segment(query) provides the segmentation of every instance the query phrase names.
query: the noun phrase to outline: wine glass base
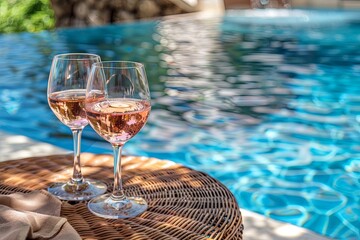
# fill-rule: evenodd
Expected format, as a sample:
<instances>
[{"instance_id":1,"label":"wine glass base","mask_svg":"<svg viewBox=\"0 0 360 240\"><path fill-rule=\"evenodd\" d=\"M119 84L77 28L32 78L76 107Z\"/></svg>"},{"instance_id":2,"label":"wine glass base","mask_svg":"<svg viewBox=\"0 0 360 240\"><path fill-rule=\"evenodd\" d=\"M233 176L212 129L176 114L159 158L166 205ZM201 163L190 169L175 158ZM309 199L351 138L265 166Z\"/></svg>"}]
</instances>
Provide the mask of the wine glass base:
<instances>
[{"instance_id":1,"label":"wine glass base","mask_svg":"<svg viewBox=\"0 0 360 240\"><path fill-rule=\"evenodd\" d=\"M73 201L78 201L89 200L93 198L106 192L107 190L107 185L100 181L92 179L84 179L84 184L80 185L75 185L68 182L60 182L54 183L47 188L48 192L49 192L57 197L62 200Z\"/></svg>"},{"instance_id":2,"label":"wine glass base","mask_svg":"<svg viewBox=\"0 0 360 240\"><path fill-rule=\"evenodd\" d=\"M111 198L111 194L105 194L92 199L88 203L88 208L92 213L96 215L104 218L115 219L120 219L129 218L137 216L142 213L148 208L148 204L143 198L139 197L126 197L126 200L122 201L116 201Z\"/></svg>"}]
</instances>

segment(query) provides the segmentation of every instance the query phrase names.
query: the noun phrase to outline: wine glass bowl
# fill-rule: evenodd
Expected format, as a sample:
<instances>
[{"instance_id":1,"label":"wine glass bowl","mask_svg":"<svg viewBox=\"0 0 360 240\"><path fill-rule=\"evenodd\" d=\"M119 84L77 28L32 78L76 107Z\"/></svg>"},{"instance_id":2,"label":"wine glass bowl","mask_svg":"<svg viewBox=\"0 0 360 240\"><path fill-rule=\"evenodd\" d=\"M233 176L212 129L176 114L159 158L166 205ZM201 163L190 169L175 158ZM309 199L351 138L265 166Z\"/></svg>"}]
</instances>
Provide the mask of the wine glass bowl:
<instances>
[{"instance_id":1,"label":"wine glass bowl","mask_svg":"<svg viewBox=\"0 0 360 240\"><path fill-rule=\"evenodd\" d=\"M88 200L105 192L107 188L106 184L98 180L84 179L81 172L80 156L81 136L82 131L88 122L84 108L85 96L86 92L87 78L93 63L100 62L100 56L93 54L77 53L64 54L56 55L53 59L49 77L47 93L49 106L58 119L65 125L69 127L73 133L74 145L74 155L73 174L69 181L65 182L57 182L48 187L48 191L62 200L70 200L75 201Z\"/></svg>"},{"instance_id":2,"label":"wine glass bowl","mask_svg":"<svg viewBox=\"0 0 360 240\"><path fill-rule=\"evenodd\" d=\"M121 168L121 152L125 143L136 135L146 123L149 116L151 107L150 100L150 95L147 78L143 64L134 62L119 61L103 62L93 64L87 87L85 103L86 114L91 127L103 138L107 141L112 144L114 151L114 185L112 193L99 196L89 201L88 206L89 210L96 215L107 218L125 218L137 216L147 209L147 203L143 198L139 197L126 196L122 185Z\"/></svg>"}]
</instances>

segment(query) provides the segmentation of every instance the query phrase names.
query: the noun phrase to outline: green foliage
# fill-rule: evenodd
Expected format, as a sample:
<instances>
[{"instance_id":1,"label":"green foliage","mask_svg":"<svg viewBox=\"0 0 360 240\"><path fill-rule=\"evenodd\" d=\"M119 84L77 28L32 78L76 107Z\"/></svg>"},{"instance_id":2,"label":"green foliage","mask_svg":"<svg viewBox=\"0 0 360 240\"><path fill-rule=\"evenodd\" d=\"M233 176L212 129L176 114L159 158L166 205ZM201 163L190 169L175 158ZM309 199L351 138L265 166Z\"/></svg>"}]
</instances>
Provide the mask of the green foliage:
<instances>
[{"instance_id":1,"label":"green foliage","mask_svg":"<svg viewBox=\"0 0 360 240\"><path fill-rule=\"evenodd\" d=\"M25 31L30 32L37 32L37 31L53 29L55 24L54 15L53 11L50 4L50 0L0 0L0 33L4 33L21 32Z\"/></svg>"}]
</instances>

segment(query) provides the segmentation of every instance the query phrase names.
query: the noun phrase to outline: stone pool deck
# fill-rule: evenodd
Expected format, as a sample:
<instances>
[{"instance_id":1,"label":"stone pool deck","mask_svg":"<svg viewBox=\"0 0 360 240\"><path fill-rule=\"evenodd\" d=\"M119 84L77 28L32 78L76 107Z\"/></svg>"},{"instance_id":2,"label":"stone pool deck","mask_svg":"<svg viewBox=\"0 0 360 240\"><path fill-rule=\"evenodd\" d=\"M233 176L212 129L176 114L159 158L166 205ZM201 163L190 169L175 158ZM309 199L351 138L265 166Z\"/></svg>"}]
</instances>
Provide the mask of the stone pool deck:
<instances>
[{"instance_id":1,"label":"stone pool deck","mask_svg":"<svg viewBox=\"0 0 360 240\"><path fill-rule=\"evenodd\" d=\"M244 239L249 240L317 240L324 240L328 239L303 228L291 224L285 223L271 219L250 211L242 209L242 213L245 227L244 235ZM22 158L55 154L69 153L69 150L62 149L46 143L36 141L21 135L16 135L0 132L0 161L10 160L14 160Z\"/></svg>"}]
</instances>

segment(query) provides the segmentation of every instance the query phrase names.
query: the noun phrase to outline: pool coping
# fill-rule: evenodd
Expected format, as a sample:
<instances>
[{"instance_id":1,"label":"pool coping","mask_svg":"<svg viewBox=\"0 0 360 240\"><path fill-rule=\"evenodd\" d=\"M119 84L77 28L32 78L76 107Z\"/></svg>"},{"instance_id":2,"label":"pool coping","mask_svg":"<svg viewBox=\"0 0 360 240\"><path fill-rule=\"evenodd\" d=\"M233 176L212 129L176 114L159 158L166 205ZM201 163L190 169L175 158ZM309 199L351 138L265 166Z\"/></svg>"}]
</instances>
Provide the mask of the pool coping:
<instances>
[{"instance_id":1,"label":"pool coping","mask_svg":"<svg viewBox=\"0 0 360 240\"><path fill-rule=\"evenodd\" d=\"M278 221L248 210L241 209L245 228L244 231L244 239L249 240L267 240L271 239L282 240L290 239L295 240L326 240L330 239L315 233L307 229L296 226L291 224ZM0 146L0 162L8 160L13 160L30 157L51 155L54 154L59 154L70 153L71 151L63 149L47 143L36 141L25 136L21 135L16 135L0 131L0 139L2 139Z\"/></svg>"}]
</instances>

